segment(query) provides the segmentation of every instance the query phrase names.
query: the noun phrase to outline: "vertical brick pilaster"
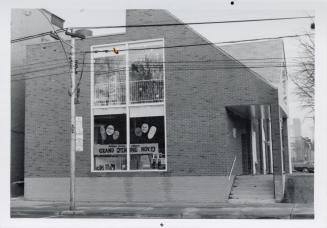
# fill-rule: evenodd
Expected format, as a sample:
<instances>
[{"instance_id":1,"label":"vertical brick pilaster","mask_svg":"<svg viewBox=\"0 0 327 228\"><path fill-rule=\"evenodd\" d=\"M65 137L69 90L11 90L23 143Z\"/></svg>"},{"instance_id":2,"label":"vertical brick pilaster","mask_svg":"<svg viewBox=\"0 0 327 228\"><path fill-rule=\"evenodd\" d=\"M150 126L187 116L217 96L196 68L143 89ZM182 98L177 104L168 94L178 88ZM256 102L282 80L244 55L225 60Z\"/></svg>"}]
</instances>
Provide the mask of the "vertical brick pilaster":
<instances>
[{"instance_id":1,"label":"vertical brick pilaster","mask_svg":"<svg viewBox=\"0 0 327 228\"><path fill-rule=\"evenodd\" d=\"M273 161L274 184L275 188L275 197L276 201L280 201L283 199L284 191L284 185L283 164L282 137L280 116L281 118L279 105L276 101L276 103L271 104L271 115L272 139Z\"/></svg>"},{"instance_id":2,"label":"vertical brick pilaster","mask_svg":"<svg viewBox=\"0 0 327 228\"><path fill-rule=\"evenodd\" d=\"M283 153L284 167L285 173L292 173L291 159L289 151L289 146L288 133L288 129L287 118L283 118L283 137Z\"/></svg>"},{"instance_id":3,"label":"vertical brick pilaster","mask_svg":"<svg viewBox=\"0 0 327 228\"><path fill-rule=\"evenodd\" d=\"M283 174L283 169L282 165L283 163L282 144L282 140L280 116L280 109L278 104L277 103L271 105L271 119L272 127L271 125L272 131L272 139L273 159L273 168L274 174L279 175Z\"/></svg>"}]
</instances>

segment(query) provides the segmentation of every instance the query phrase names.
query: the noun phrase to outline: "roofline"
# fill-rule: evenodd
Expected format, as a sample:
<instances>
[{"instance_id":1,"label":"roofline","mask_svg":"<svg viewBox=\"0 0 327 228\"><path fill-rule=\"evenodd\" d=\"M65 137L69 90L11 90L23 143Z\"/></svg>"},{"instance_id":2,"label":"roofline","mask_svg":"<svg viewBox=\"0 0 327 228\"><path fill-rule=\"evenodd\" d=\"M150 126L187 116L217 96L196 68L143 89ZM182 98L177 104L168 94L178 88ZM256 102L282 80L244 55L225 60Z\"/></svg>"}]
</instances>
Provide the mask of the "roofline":
<instances>
[{"instance_id":1,"label":"roofline","mask_svg":"<svg viewBox=\"0 0 327 228\"><path fill-rule=\"evenodd\" d=\"M53 13L43 8L42 9L42 10L51 15L56 17L62 21L63 22L65 22L65 20Z\"/></svg>"},{"instance_id":2,"label":"roofline","mask_svg":"<svg viewBox=\"0 0 327 228\"><path fill-rule=\"evenodd\" d=\"M248 70L249 72L254 74L256 77L260 79L266 83L272 88L277 90L279 89L272 84L272 83L267 80L262 76L254 71L250 68L245 65L223 50L216 45L211 42L206 38L203 36L198 32L192 28L191 29L190 25L186 24L170 12L167 10L163 10L165 11L176 20L181 23L189 29L195 33L204 40L210 45L215 48L222 53L227 57L233 60L234 60L244 67L244 69Z\"/></svg>"},{"instance_id":3,"label":"roofline","mask_svg":"<svg viewBox=\"0 0 327 228\"><path fill-rule=\"evenodd\" d=\"M250 41L252 40L245 41L234 43L227 43L226 41L226 44L218 45L221 46L234 46L248 44L262 43L267 42L281 41L283 44L283 39L279 38L274 38L276 39L262 40L254 40Z\"/></svg>"}]
</instances>

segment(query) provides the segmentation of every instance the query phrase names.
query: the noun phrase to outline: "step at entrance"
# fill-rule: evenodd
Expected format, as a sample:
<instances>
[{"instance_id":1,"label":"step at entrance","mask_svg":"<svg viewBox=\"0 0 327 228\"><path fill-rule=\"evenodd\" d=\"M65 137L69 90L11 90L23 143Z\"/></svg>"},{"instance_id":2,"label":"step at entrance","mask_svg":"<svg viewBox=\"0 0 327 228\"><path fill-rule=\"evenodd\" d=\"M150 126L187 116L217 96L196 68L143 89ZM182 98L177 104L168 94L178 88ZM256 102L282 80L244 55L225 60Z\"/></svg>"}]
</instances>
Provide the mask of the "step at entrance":
<instances>
[{"instance_id":1,"label":"step at entrance","mask_svg":"<svg viewBox=\"0 0 327 228\"><path fill-rule=\"evenodd\" d=\"M241 176L236 176L229 196L229 202L232 203L275 203L274 194L274 190L273 175L243 175Z\"/></svg>"}]
</instances>

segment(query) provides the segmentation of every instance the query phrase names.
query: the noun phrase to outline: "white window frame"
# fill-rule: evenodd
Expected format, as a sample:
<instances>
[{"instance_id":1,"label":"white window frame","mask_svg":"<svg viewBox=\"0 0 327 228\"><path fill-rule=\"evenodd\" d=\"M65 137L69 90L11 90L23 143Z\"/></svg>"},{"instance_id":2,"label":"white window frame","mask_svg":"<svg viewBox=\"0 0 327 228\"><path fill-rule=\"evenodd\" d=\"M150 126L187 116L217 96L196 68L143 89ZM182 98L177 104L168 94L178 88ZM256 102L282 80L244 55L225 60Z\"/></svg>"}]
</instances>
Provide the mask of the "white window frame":
<instances>
[{"instance_id":1,"label":"white window frame","mask_svg":"<svg viewBox=\"0 0 327 228\"><path fill-rule=\"evenodd\" d=\"M90 119L91 123L91 154L90 152L91 158L91 173L113 173L117 172L121 173L130 172L167 172L168 168L167 159L168 155L167 150L167 135L166 112L166 98L165 65L165 41L163 37L158 39L149 39L145 40L129 41L117 43L112 43L97 45L93 45L90 47L91 51L90 58L92 63L90 67L91 75L90 79L91 91ZM164 126L165 148L165 169L160 170L158 169L130 170L130 121L129 108L135 106L163 106L164 110ZM150 42L154 42L156 41L161 42L163 46L162 45L163 63L163 70L164 98L163 102L146 103L134 104L129 104L129 53L128 49L130 44L140 44ZM94 115L108 115L113 114L109 109L117 109L115 108L125 109L127 123L126 124L126 136L127 156L126 160L127 164L127 170L95 170L94 167ZM95 54L99 56L99 53L94 53L95 50L108 49L108 47L112 47L114 46L125 46L127 50L125 55L126 57L126 95L125 104L112 105L108 106L94 106L94 60ZM103 55L105 56L110 56L110 52ZM102 114L94 114L94 110L98 110L95 111Z\"/></svg>"}]
</instances>

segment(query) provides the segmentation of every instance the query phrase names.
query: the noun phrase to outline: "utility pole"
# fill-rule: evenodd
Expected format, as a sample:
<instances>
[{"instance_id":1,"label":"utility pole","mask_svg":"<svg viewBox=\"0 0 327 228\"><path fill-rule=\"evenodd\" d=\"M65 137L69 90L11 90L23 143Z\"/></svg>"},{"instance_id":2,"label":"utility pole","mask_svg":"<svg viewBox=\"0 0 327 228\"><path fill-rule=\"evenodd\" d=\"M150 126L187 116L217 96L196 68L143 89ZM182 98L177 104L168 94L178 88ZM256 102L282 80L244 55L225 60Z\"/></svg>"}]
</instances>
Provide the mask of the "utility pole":
<instances>
[{"instance_id":1,"label":"utility pole","mask_svg":"<svg viewBox=\"0 0 327 228\"><path fill-rule=\"evenodd\" d=\"M75 39L73 36L71 39L71 94L71 140L70 161L70 205L69 209L72 211L76 210L75 209L75 162L76 144L75 146L76 140L76 122L75 101L75 96L74 94L76 90L75 85L75 74L76 70L75 65ZM73 29L72 32L73 34Z\"/></svg>"},{"instance_id":2,"label":"utility pole","mask_svg":"<svg viewBox=\"0 0 327 228\"><path fill-rule=\"evenodd\" d=\"M75 103L76 105L75 98L75 93L79 90L76 87L75 79L76 75L76 69L75 42L75 38L85 39L86 38L83 34L75 33L73 27L69 33L66 29L65 34L71 37L71 42L70 44L59 37L59 36L53 27L53 32L54 33L50 33L50 36L55 39L60 41L61 45L62 43L63 51L66 53L65 49L63 45L64 44L68 45L71 49L70 69L71 71L71 87L68 92L71 98L71 135L70 158L70 204L69 208L70 212L67 214L71 214L71 212L74 214L79 212L75 212L75 168L76 160L75 162L76 148L76 118ZM52 23L48 20L52 27ZM42 11L41 12L43 15Z\"/></svg>"},{"instance_id":3,"label":"utility pole","mask_svg":"<svg viewBox=\"0 0 327 228\"><path fill-rule=\"evenodd\" d=\"M44 16L52 27L53 31L50 35L53 39L59 40L66 55L67 56L65 49L63 45L64 44L68 45L71 49L70 69L71 71L71 87L68 92L71 98L71 136L70 159L70 203L69 210L70 210L69 214L74 213L72 214L79 213L75 211L75 170L76 140L76 118L75 103L76 105L75 98L75 94L78 90L75 84L76 69L75 46L75 38L85 39L84 35L78 33L74 33L74 29L72 27L70 32L66 30L65 34L71 37L71 43L66 42L62 39L60 37L57 33L48 17L44 13L40 8L40 11Z\"/></svg>"}]
</instances>

